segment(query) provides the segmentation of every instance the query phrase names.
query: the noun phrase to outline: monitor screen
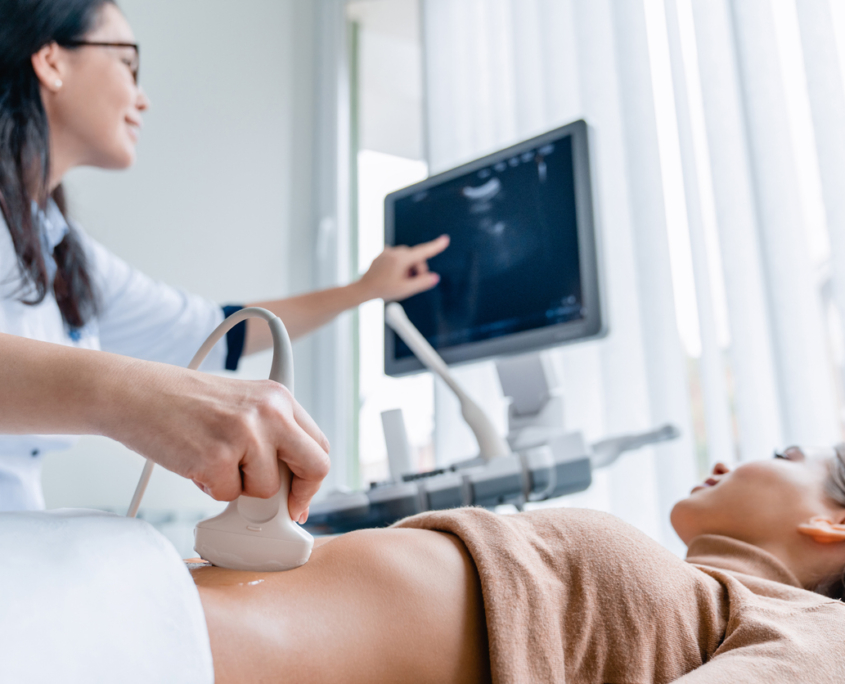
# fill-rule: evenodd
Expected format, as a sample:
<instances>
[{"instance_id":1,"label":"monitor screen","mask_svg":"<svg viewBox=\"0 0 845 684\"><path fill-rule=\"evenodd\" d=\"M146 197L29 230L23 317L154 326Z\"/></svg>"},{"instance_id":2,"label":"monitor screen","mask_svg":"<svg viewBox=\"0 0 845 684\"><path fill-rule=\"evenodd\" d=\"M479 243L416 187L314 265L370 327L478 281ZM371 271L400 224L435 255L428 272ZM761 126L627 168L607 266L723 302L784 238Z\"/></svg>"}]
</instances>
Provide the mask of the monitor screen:
<instances>
[{"instance_id":1,"label":"monitor screen","mask_svg":"<svg viewBox=\"0 0 845 684\"><path fill-rule=\"evenodd\" d=\"M586 124L579 121L391 194L386 200L386 244L416 245L446 233L452 238L447 250L429 261L429 267L442 277L437 287L401 302L409 318L448 363L457 363L532 350L594 336L603 333L599 296L588 157ZM385 371L394 375L422 368L409 349L390 329L386 330Z\"/></svg>"}]
</instances>

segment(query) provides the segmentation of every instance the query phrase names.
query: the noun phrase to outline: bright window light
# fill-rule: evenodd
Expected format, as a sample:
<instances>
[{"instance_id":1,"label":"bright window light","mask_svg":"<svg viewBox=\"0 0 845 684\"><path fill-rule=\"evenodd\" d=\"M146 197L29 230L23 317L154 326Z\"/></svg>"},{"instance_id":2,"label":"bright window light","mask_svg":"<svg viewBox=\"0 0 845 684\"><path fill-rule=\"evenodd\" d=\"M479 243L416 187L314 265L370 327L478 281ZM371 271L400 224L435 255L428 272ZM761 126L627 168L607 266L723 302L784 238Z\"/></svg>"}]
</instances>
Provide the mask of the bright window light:
<instances>
[{"instance_id":1,"label":"bright window light","mask_svg":"<svg viewBox=\"0 0 845 684\"><path fill-rule=\"evenodd\" d=\"M384 340L383 303L373 300L359 309L359 385L360 389L359 442L359 461L362 483L383 480L388 476L387 456L381 421L381 412L398 408L402 408L415 468L422 470L433 467L434 388L433 379L428 372L401 378L389 378L383 372ZM384 198L388 193L427 178L427 165L423 162L367 150L358 154L359 252L359 270L363 272L384 247Z\"/></svg>"}]
</instances>

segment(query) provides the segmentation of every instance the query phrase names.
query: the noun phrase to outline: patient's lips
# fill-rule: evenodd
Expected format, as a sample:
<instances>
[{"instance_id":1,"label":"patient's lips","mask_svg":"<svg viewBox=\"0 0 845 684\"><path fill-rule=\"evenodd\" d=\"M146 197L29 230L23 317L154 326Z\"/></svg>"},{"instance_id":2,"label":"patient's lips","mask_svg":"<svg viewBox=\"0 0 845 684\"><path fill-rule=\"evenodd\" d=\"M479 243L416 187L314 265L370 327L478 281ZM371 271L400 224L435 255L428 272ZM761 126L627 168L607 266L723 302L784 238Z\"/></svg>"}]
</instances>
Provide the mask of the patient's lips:
<instances>
[{"instance_id":1,"label":"patient's lips","mask_svg":"<svg viewBox=\"0 0 845 684\"><path fill-rule=\"evenodd\" d=\"M711 476L701 484L694 487L690 492L693 493L712 487L718 484L721 480L721 476Z\"/></svg>"}]
</instances>

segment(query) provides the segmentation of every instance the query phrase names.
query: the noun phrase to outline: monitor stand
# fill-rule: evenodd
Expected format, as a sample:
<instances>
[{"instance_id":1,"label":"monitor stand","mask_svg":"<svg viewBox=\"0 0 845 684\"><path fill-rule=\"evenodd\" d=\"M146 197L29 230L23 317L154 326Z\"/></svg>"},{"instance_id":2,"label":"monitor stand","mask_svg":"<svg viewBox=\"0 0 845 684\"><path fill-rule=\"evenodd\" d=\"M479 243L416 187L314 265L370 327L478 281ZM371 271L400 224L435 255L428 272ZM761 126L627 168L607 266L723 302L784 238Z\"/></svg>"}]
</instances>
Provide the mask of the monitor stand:
<instances>
[{"instance_id":1,"label":"monitor stand","mask_svg":"<svg viewBox=\"0 0 845 684\"><path fill-rule=\"evenodd\" d=\"M581 431L566 431L563 398L551 372L539 352L522 356L499 359L495 363L504 396L511 399L508 412L509 430L507 440L513 452L523 452L543 446L548 446L556 463L573 461L588 453L592 470L612 465L624 452L661 442L675 439L681 434L675 426L668 424L647 431L615 436L592 444L586 449Z\"/></svg>"},{"instance_id":2,"label":"monitor stand","mask_svg":"<svg viewBox=\"0 0 845 684\"><path fill-rule=\"evenodd\" d=\"M499 359L495 363L504 396L511 400L508 410L508 432L507 440L513 452L519 452L545 445L551 448L555 461L559 462L582 458L587 452L581 431L566 431L563 399L549 369L539 353Z\"/></svg>"}]
</instances>

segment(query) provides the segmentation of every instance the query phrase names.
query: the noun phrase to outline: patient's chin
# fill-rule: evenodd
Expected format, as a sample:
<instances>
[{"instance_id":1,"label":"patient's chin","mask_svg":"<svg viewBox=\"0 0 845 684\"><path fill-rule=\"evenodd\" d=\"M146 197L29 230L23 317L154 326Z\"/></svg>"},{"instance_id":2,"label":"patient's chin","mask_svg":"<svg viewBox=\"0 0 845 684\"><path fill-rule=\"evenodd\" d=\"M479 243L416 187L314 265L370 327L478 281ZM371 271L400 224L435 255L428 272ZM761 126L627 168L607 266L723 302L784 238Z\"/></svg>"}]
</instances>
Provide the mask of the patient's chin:
<instances>
[{"instance_id":1,"label":"patient's chin","mask_svg":"<svg viewBox=\"0 0 845 684\"><path fill-rule=\"evenodd\" d=\"M670 514L670 521L674 530L684 543L688 545L693 538L698 535L695 528L696 517L689 497L678 502L674 505Z\"/></svg>"}]
</instances>

